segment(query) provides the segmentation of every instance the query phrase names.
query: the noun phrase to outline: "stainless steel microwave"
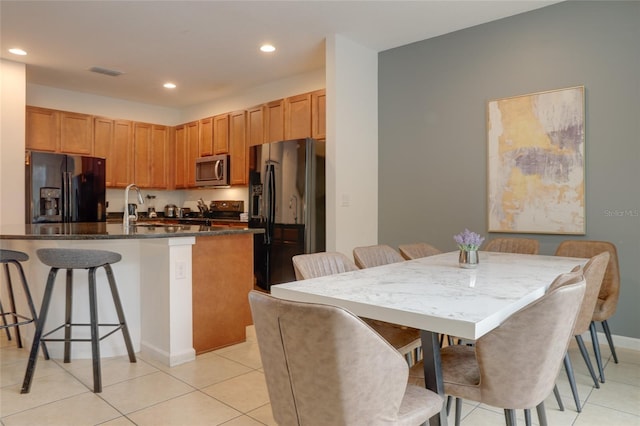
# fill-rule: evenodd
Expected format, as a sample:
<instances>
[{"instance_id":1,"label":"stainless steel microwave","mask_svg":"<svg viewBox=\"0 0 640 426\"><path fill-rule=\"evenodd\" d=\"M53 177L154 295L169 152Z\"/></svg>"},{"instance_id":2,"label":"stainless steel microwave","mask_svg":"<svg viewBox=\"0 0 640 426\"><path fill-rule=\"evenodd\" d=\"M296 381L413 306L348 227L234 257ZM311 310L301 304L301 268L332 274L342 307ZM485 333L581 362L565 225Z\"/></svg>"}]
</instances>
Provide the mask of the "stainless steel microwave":
<instances>
[{"instance_id":1,"label":"stainless steel microwave","mask_svg":"<svg viewBox=\"0 0 640 426\"><path fill-rule=\"evenodd\" d=\"M230 184L229 176L230 170L229 159L229 155L214 155L196 159L195 174L195 182L197 186L203 186L207 187L216 186L229 186Z\"/></svg>"}]
</instances>

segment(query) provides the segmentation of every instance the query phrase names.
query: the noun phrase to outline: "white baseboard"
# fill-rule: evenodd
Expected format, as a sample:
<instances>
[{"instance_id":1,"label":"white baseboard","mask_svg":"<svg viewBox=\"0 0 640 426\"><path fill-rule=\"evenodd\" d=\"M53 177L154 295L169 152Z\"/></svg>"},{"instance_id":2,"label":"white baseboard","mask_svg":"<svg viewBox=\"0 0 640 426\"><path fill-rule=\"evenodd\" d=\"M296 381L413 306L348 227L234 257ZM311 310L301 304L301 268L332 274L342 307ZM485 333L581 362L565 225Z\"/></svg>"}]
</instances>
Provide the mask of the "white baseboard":
<instances>
[{"instance_id":1,"label":"white baseboard","mask_svg":"<svg viewBox=\"0 0 640 426\"><path fill-rule=\"evenodd\" d=\"M625 336L611 335L616 349L621 348L633 350L640 351L640 339L627 337ZM606 337L603 332L597 332L597 337L600 345L608 345ZM589 332L583 333L583 339L586 341L591 342L591 336Z\"/></svg>"}]
</instances>

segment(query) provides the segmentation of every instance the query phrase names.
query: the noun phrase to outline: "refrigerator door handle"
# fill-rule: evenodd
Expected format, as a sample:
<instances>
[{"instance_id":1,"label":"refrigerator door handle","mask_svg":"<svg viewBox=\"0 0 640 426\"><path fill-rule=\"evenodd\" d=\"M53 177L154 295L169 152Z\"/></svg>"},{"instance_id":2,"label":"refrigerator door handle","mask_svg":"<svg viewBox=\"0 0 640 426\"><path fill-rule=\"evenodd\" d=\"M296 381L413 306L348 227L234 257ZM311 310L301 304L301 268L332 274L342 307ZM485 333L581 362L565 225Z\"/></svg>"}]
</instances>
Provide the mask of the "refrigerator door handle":
<instances>
[{"instance_id":1,"label":"refrigerator door handle","mask_svg":"<svg viewBox=\"0 0 640 426\"><path fill-rule=\"evenodd\" d=\"M264 212L266 219L267 231L265 237L265 242L270 245L272 238L274 229L275 219L275 173L274 166L271 164L266 167L265 185L266 189L265 199L266 207Z\"/></svg>"},{"instance_id":2,"label":"refrigerator door handle","mask_svg":"<svg viewBox=\"0 0 640 426\"><path fill-rule=\"evenodd\" d=\"M71 193L72 189L71 182L71 172L63 172L63 195L64 199L63 206L63 222L71 222L72 213L71 212L72 203L71 202Z\"/></svg>"}]
</instances>

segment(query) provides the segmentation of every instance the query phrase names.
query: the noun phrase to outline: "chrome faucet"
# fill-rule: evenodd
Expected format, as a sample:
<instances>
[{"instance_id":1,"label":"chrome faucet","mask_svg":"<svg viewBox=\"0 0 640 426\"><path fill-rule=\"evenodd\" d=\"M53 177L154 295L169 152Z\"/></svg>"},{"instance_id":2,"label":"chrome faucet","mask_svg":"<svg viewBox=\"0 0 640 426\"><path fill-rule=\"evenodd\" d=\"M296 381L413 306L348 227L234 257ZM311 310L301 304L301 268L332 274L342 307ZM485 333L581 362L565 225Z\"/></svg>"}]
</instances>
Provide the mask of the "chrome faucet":
<instances>
[{"instance_id":1,"label":"chrome faucet","mask_svg":"<svg viewBox=\"0 0 640 426\"><path fill-rule=\"evenodd\" d=\"M132 188L136 190L138 199L138 204L145 204L140 190L135 184L129 184L125 189L124 203L123 226L125 229L129 227L130 221L137 221L137 215L133 215L129 214L129 190Z\"/></svg>"}]
</instances>

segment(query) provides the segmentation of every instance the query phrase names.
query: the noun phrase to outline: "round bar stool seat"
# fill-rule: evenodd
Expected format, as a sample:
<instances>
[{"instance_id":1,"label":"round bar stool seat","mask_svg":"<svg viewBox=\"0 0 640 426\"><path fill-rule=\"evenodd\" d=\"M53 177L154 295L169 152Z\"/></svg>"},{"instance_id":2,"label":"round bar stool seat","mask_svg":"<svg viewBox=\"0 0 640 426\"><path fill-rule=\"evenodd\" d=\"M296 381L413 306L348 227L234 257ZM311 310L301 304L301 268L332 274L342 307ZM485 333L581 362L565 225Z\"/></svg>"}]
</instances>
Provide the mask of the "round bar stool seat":
<instances>
[{"instance_id":1,"label":"round bar stool seat","mask_svg":"<svg viewBox=\"0 0 640 426\"><path fill-rule=\"evenodd\" d=\"M37 315L23 269L21 263L29 260L29 256L23 252L5 249L0 249L0 261L4 266L10 307L10 311L5 312L2 304L0 300L0 315L2 318L2 324L0 324L0 329L5 329L8 340L12 340L10 330L10 328L15 328L17 347L23 348L19 327L31 323L37 324ZM14 294L13 285L9 268L10 264L14 265L17 270L21 280L25 297L30 313L30 318L17 312ZM42 347L45 358L49 359L47 348L43 342ZM9 323L7 317L11 319Z\"/></svg>"},{"instance_id":2,"label":"round bar stool seat","mask_svg":"<svg viewBox=\"0 0 640 426\"><path fill-rule=\"evenodd\" d=\"M99 393L102 389L99 342L117 331L121 330L127 350L130 362L135 363L136 359L111 265L121 260L121 255L112 251L98 250L49 248L36 250L38 257L42 263L51 267L47 281L40 314L40 320L37 326L22 387L21 393L29 393L37 359L39 342L52 341L64 342L64 363L70 362L71 342L91 342L93 371L94 392ZM72 323L73 281L73 269L88 269L88 286L90 319L89 323ZM43 333L57 273L61 269L66 269L66 286L65 323L46 333ZM95 275L98 268L104 268L118 318L118 323L99 323L98 317L96 281ZM78 326L90 327L91 338L72 338L71 329ZM64 338L47 337L60 329L64 329ZM100 338L99 334L99 327L111 327L112 329Z\"/></svg>"}]
</instances>

